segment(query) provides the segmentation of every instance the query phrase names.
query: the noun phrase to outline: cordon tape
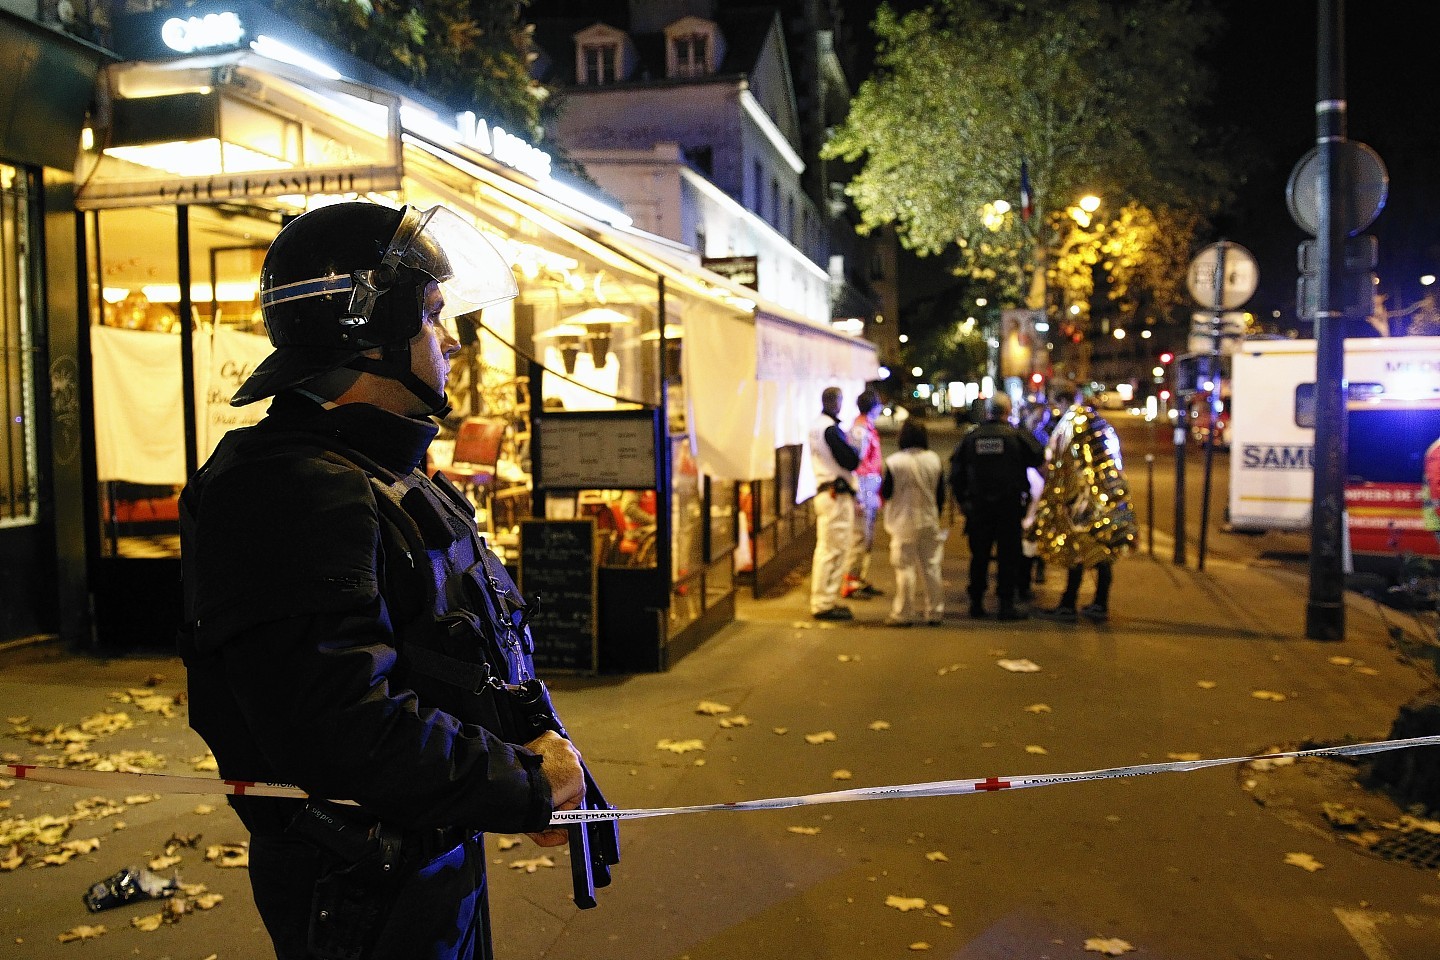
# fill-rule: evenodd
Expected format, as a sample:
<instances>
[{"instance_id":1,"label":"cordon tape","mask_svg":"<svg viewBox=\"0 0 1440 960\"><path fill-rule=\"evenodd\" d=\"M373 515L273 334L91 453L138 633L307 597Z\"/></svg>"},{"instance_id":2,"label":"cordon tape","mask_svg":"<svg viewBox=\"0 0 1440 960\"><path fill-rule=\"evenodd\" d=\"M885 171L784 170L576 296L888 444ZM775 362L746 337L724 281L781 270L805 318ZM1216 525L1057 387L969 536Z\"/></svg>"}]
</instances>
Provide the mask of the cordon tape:
<instances>
[{"instance_id":1,"label":"cordon tape","mask_svg":"<svg viewBox=\"0 0 1440 960\"><path fill-rule=\"evenodd\" d=\"M554 812L550 825L555 826L594 821L629 820L697 813L759 811L872 800L963 795L1193 771L1219 766L1310 757L1351 757L1417 747L1440 746L1440 734L1410 738L1343 745L1239 757L1175 761L1107 768L1080 772L948 780L912 784L858 788L797 796L685 806L602 810L580 809ZM118 771L101 771L31 765L0 764L0 775L22 780L89 788L110 788L169 794L227 795L307 799L308 794L293 785Z\"/></svg>"}]
</instances>

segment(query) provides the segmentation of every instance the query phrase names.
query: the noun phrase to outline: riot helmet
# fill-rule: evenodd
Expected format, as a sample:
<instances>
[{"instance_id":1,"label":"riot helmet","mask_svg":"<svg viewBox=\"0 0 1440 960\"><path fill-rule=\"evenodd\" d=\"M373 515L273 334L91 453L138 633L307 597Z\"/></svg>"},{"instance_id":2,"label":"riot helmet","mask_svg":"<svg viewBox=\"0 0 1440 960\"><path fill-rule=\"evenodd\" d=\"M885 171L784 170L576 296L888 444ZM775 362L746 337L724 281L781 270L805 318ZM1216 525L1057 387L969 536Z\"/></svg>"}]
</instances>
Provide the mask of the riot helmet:
<instances>
[{"instance_id":1,"label":"riot helmet","mask_svg":"<svg viewBox=\"0 0 1440 960\"><path fill-rule=\"evenodd\" d=\"M438 284L445 303L438 319L445 320L514 298L518 292L512 271L500 255L478 230L451 210L438 206L423 211L408 205L399 209L358 201L325 206L303 214L284 227L269 247L261 270L260 291L262 314L273 351L230 400L238 407L298 386L323 374L346 366L398 381L438 413L446 407L445 398L411 372L409 343L421 331L425 289L432 280ZM381 357L366 357L365 352L379 348Z\"/></svg>"}]
</instances>

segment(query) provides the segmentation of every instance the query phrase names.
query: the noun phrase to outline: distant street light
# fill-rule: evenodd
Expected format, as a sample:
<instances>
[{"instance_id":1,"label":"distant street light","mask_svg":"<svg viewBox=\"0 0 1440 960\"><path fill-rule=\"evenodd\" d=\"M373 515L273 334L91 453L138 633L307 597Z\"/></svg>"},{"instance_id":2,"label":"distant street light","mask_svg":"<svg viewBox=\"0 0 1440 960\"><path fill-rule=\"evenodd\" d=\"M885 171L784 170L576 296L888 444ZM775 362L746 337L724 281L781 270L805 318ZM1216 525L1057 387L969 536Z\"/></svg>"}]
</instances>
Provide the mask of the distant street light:
<instances>
[{"instance_id":1,"label":"distant street light","mask_svg":"<svg viewBox=\"0 0 1440 960\"><path fill-rule=\"evenodd\" d=\"M1437 277L1433 274L1427 274L1420 277L1420 282L1422 286L1429 286L1435 283Z\"/></svg>"},{"instance_id":2,"label":"distant street light","mask_svg":"<svg viewBox=\"0 0 1440 960\"><path fill-rule=\"evenodd\" d=\"M903 344L909 342L909 337L905 334L900 334L898 337L898 342Z\"/></svg>"},{"instance_id":3,"label":"distant street light","mask_svg":"<svg viewBox=\"0 0 1440 960\"><path fill-rule=\"evenodd\" d=\"M1116 328L1113 332L1114 339L1123 340L1126 336L1126 331L1122 328Z\"/></svg>"},{"instance_id":4,"label":"distant street light","mask_svg":"<svg viewBox=\"0 0 1440 960\"><path fill-rule=\"evenodd\" d=\"M912 376L919 377L923 375L923 370L920 366L912 367L911 372Z\"/></svg>"}]
</instances>

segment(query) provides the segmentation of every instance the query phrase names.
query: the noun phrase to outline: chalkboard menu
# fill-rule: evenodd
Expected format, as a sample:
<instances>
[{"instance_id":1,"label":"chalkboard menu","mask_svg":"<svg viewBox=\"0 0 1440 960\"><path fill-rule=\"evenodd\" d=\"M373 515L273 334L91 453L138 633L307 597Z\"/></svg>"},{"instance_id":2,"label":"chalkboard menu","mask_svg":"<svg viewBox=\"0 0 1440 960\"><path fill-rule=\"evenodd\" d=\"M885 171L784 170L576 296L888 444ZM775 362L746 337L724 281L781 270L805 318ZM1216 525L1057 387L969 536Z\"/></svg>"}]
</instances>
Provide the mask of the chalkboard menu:
<instances>
[{"instance_id":1,"label":"chalkboard menu","mask_svg":"<svg viewBox=\"0 0 1440 960\"><path fill-rule=\"evenodd\" d=\"M531 519L521 520L519 570L521 591L527 596L539 594L541 607L529 622L535 645L534 661L538 670L594 673L597 669L597 570L594 519L567 520Z\"/></svg>"}]
</instances>

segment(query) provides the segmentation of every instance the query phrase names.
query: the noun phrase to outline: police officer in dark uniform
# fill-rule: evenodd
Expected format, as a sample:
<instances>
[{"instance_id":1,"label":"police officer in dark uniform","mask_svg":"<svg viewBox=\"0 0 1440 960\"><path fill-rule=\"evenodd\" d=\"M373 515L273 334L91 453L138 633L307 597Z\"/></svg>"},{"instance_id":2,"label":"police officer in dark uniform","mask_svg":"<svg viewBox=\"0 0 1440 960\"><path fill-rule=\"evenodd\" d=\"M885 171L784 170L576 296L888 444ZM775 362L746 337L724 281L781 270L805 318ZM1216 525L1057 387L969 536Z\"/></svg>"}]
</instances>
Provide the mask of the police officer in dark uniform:
<instances>
[{"instance_id":1,"label":"police officer in dark uniform","mask_svg":"<svg viewBox=\"0 0 1440 960\"><path fill-rule=\"evenodd\" d=\"M985 421L966 433L952 454L950 465L950 481L953 494L966 519L965 529L971 554L969 582L970 615L978 619L987 615L982 601L987 590L989 560L993 549L997 558L998 617L1003 620L1021 620L1027 615L1014 604L1022 573L1022 522L1029 494L1027 468L1044 466L1044 451L1034 436L1009 424L1011 405L1008 395L1000 393L989 399Z\"/></svg>"},{"instance_id":2,"label":"police officer in dark uniform","mask_svg":"<svg viewBox=\"0 0 1440 960\"><path fill-rule=\"evenodd\" d=\"M447 319L515 297L514 274L481 234L452 211L348 202L308 212L282 228L262 264L261 307L274 350L234 396L235 406L275 397L263 422L228 434L183 492L181 528L186 625L179 640L188 672L191 723L211 747L225 780L295 783L312 801L236 796L230 801L251 834L249 870L255 901L280 959L490 958L482 831L527 832L543 846L565 843L566 831L548 828L553 811L579 807L586 791L581 757L564 737L516 724L513 692L533 677L525 604L473 525L473 507L442 477L427 479L421 469L441 411L450 358L459 347Z\"/></svg>"}]
</instances>

